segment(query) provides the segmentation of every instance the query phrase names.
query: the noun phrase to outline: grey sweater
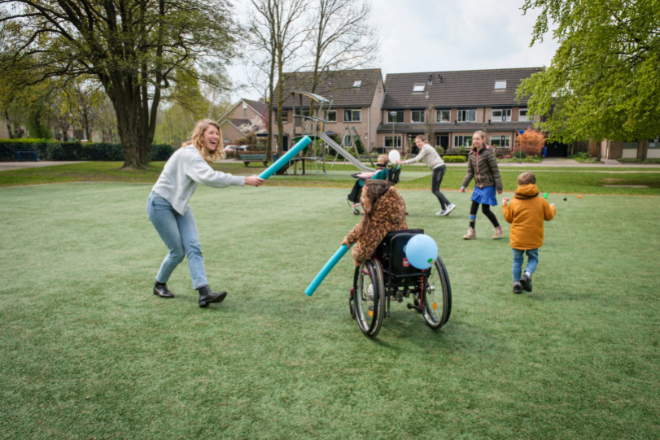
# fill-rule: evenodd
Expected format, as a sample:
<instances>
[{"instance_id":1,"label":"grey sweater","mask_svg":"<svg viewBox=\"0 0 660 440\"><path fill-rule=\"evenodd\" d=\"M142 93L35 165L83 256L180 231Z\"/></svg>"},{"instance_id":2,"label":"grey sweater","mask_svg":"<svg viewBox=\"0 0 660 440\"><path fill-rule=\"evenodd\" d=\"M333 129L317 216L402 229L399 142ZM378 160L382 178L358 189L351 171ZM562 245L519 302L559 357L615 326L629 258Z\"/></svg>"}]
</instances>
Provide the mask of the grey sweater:
<instances>
[{"instance_id":1,"label":"grey sweater","mask_svg":"<svg viewBox=\"0 0 660 440\"><path fill-rule=\"evenodd\" d=\"M170 157L153 188L154 192L166 199L179 214L183 215L189 207L188 203L199 184L218 188L233 185L243 186L246 178L226 173L218 172L212 169L210 165L203 159L199 152L192 144L178 150Z\"/></svg>"},{"instance_id":2,"label":"grey sweater","mask_svg":"<svg viewBox=\"0 0 660 440\"><path fill-rule=\"evenodd\" d=\"M427 143L422 148L417 156L404 162L405 164L409 164L417 162L421 160L432 170L440 166L444 165L444 162L437 152L432 146Z\"/></svg>"}]
</instances>

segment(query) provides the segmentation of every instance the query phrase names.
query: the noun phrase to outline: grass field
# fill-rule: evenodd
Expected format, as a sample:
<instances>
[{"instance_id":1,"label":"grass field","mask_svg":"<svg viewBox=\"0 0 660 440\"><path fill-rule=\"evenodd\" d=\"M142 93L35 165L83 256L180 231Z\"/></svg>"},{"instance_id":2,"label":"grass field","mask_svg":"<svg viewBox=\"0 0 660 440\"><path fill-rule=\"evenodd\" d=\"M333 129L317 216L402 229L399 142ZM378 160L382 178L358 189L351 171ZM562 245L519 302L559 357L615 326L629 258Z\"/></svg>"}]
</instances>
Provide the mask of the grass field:
<instances>
[{"instance_id":1,"label":"grass field","mask_svg":"<svg viewBox=\"0 0 660 440\"><path fill-rule=\"evenodd\" d=\"M660 195L660 169L638 168L565 168L537 167L532 170L538 177L539 188L544 192L557 193L592 194L648 195ZM164 162L153 162L148 170L120 170L121 162L89 162L77 164L7 171L0 172L0 187L54 183L106 181L113 182L155 183L164 165ZM350 175L358 170L354 167L346 165L335 165L326 175L284 176L274 176L265 184L269 186L349 188L356 182ZM426 167L412 166L405 166L401 176L401 182L398 187L402 189L430 189L431 174ZM465 175L465 167L449 167L442 183L442 188L448 190L458 190ZM216 170L237 174L249 174L258 173L265 168L254 166L246 167L241 164L222 163L213 165ZM516 167L500 166L505 190L514 191L517 185L517 176L526 169ZM630 188L625 185L647 186L647 188Z\"/></svg>"},{"instance_id":2,"label":"grass field","mask_svg":"<svg viewBox=\"0 0 660 440\"><path fill-rule=\"evenodd\" d=\"M428 191L402 191L408 206L409 226L424 228L438 243L453 286L453 313L447 325L437 333L427 327L420 316L395 303L376 341L364 337L349 316L347 298L352 272L350 259L343 259L311 299L302 292L357 220L345 206L345 188L199 188L192 201L212 288L229 290L226 302L199 310L185 263L175 271L169 283L177 298L163 301L151 293L153 279L166 250L146 216L145 205L151 185L138 183L76 183L0 188L0 439L186 439L197 438L266 439L660 439L660 396L658 270L660 198L608 196L549 196L559 206L556 219L546 224L546 242L541 252L533 293L519 296L511 293L511 253L507 240L491 241L492 229L480 213L477 222L478 240L464 243L470 194L449 193L458 210L447 219L434 216L438 203Z\"/></svg>"}]
</instances>

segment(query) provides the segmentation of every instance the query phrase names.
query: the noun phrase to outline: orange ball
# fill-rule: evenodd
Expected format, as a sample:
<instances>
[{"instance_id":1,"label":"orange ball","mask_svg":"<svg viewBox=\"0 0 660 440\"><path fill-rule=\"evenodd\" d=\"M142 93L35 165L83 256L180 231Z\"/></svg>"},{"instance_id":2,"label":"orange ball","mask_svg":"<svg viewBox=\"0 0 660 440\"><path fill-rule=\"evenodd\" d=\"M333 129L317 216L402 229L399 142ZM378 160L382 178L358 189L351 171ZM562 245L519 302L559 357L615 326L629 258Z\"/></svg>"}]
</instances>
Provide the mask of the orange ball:
<instances>
[{"instance_id":1,"label":"orange ball","mask_svg":"<svg viewBox=\"0 0 660 440\"><path fill-rule=\"evenodd\" d=\"M582 195L577 195L579 196L577 197L581 199L582 197Z\"/></svg>"}]
</instances>

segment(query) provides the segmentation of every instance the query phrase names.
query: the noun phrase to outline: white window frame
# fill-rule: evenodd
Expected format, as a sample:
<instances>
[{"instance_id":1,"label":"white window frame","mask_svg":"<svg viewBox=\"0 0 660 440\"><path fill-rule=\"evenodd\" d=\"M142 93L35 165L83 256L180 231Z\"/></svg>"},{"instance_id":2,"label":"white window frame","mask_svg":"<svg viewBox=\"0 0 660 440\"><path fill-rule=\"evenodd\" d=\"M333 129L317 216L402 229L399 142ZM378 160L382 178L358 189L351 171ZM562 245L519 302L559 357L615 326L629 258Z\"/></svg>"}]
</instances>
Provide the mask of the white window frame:
<instances>
[{"instance_id":1,"label":"white window frame","mask_svg":"<svg viewBox=\"0 0 660 440\"><path fill-rule=\"evenodd\" d=\"M243 103L243 118L247 118L247 113L248 107L246 103Z\"/></svg>"},{"instance_id":2,"label":"white window frame","mask_svg":"<svg viewBox=\"0 0 660 440\"><path fill-rule=\"evenodd\" d=\"M282 121L283 124L287 124L288 122L288 110L281 110L280 113L280 117L284 115L285 116ZM279 112L275 111L273 113L275 121L273 122L277 123L278 121L278 113Z\"/></svg>"},{"instance_id":3,"label":"white window frame","mask_svg":"<svg viewBox=\"0 0 660 440\"><path fill-rule=\"evenodd\" d=\"M519 111L519 117L518 119L520 122L529 121L529 109L527 108L520 108ZM522 111L523 113L523 111L527 113L523 116Z\"/></svg>"},{"instance_id":4,"label":"white window frame","mask_svg":"<svg viewBox=\"0 0 660 440\"><path fill-rule=\"evenodd\" d=\"M449 123L451 120L451 111L449 110L437 110L436 115L436 122L439 123ZM441 114L443 113L447 113L447 118L446 120L442 120Z\"/></svg>"},{"instance_id":5,"label":"white window frame","mask_svg":"<svg viewBox=\"0 0 660 440\"><path fill-rule=\"evenodd\" d=\"M356 80L355 82L354 80L353 87L356 88L360 88L362 83L362 81L360 80Z\"/></svg>"},{"instance_id":6,"label":"white window frame","mask_svg":"<svg viewBox=\"0 0 660 440\"><path fill-rule=\"evenodd\" d=\"M426 84L427 83L415 83L413 87L413 92L424 92Z\"/></svg>"},{"instance_id":7,"label":"white window frame","mask_svg":"<svg viewBox=\"0 0 660 440\"><path fill-rule=\"evenodd\" d=\"M500 135L498 136L491 136L490 139L491 146L495 148L510 148L511 146L511 136L509 135ZM499 145L495 145L495 143L496 139Z\"/></svg>"},{"instance_id":8,"label":"white window frame","mask_svg":"<svg viewBox=\"0 0 660 440\"><path fill-rule=\"evenodd\" d=\"M499 109L492 109L491 112L491 121L494 122L509 122L511 121L512 111L511 109L503 108ZM500 112L500 116L495 116L495 112Z\"/></svg>"},{"instance_id":9,"label":"white window frame","mask_svg":"<svg viewBox=\"0 0 660 440\"><path fill-rule=\"evenodd\" d=\"M361 109L345 109L344 112L344 122L361 122ZM349 114L350 112L350 119L347 119L347 114ZM355 115L357 115L357 119L356 120Z\"/></svg>"},{"instance_id":10,"label":"white window frame","mask_svg":"<svg viewBox=\"0 0 660 440\"><path fill-rule=\"evenodd\" d=\"M351 135L347 134L345 134L343 144L343 146L348 147L352 147L353 145L353 139Z\"/></svg>"},{"instance_id":11,"label":"white window frame","mask_svg":"<svg viewBox=\"0 0 660 440\"><path fill-rule=\"evenodd\" d=\"M384 148L389 149L400 149L402 145L402 136L398 135L394 136L390 135L388 136L384 136L384 145L383 143ZM387 144L387 140L391 140L390 141L392 145L388 146ZM392 141L393 136L396 141L397 142L392 142ZM393 145L394 143L398 144L394 147Z\"/></svg>"},{"instance_id":12,"label":"white window frame","mask_svg":"<svg viewBox=\"0 0 660 440\"><path fill-rule=\"evenodd\" d=\"M404 121L404 111L396 111L397 115L397 119L396 123L403 123ZM392 123L395 121L392 121L392 117L390 114L390 112L386 112L387 114L387 123ZM401 115L401 121L398 120L399 119L399 115Z\"/></svg>"},{"instance_id":13,"label":"white window frame","mask_svg":"<svg viewBox=\"0 0 660 440\"><path fill-rule=\"evenodd\" d=\"M453 147L456 148L460 146L463 146L467 148L471 148L472 146L472 140L473 136L461 135L454 135L454 142ZM466 145L465 142L469 137L469 144ZM459 139L460 137L460 141L459 143Z\"/></svg>"},{"instance_id":14,"label":"white window frame","mask_svg":"<svg viewBox=\"0 0 660 440\"><path fill-rule=\"evenodd\" d=\"M411 112L411 123L425 123L425 110L414 110L412 111ZM420 121L415 121L413 116L416 112L417 113L422 116Z\"/></svg>"},{"instance_id":15,"label":"white window frame","mask_svg":"<svg viewBox=\"0 0 660 440\"><path fill-rule=\"evenodd\" d=\"M505 80L496 80L494 85L494 89L497 90L502 90L506 89L507 85L507 81Z\"/></svg>"},{"instance_id":16,"label":"white window frame","mask_svg":"<svg viewBox=\"0 0 660 440\"><path fill-rule=\"evenodd\" d=\"M325 121L329 123L336 123L337 121L336 112L338 111L334 110L325 110L324 117ZM334 113L334 120L331 120L329 116L329 115L333 113Z\"/></svg>"},{"instance_id":17,"label":"white window frame","mask_svg":"<svg viewBox=\"0 0 660 440\"><path fill-rule=\"evenodd\" d=\"M457 120L459 123L472 122L476 122L476 109L459 109L457 115ZM462 120L462 116L465 114L469 115L467 120ZM474 116L473 120L469 117Z\"/></svg>"}]
</instances>

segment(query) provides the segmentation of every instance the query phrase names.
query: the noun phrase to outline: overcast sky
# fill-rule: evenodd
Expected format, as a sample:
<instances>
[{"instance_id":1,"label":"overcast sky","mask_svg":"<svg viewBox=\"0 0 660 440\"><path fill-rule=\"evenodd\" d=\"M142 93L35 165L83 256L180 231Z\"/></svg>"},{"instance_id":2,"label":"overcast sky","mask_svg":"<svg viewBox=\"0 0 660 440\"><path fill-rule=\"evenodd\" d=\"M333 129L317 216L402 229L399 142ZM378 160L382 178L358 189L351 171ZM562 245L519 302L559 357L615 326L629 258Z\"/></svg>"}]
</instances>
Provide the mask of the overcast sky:
<instances>
[{"instance_id":1,"label":"overcast sky","mask_svg":"<svg viewBox=\"0 0 660 440\"><path fill-rule=\"evenodd\" d=\"M521 9L524 0L372 0L374 22L380 29L381 46L379 67L383 70L383 74L392 73L487 69L522 67L533 67L549 65L558 45L547 35L545 41L530 48L531 34L537 13L533 12L523 17ZM243 68L235 67L229 70L235 84L242 83ZM243 89L234 97L259 98L257 93ZM240 12L249 3L245 0L238 0L234 2Z\"/></svg>"}]
</instances>

